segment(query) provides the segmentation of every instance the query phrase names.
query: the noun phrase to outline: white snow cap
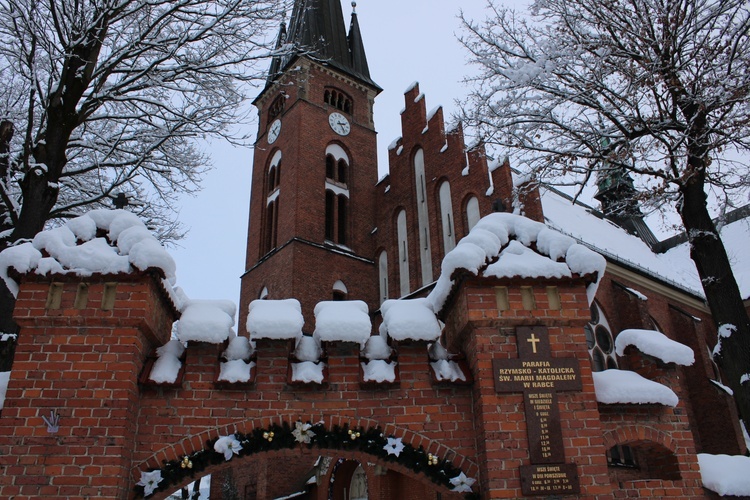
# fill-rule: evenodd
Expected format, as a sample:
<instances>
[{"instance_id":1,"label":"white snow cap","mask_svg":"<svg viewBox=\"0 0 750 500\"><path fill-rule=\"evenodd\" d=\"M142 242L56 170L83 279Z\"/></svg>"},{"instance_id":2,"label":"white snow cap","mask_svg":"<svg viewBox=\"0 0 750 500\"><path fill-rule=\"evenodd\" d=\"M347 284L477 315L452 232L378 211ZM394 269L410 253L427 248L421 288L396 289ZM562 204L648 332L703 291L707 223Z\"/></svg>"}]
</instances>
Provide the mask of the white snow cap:
<instances>
[{"instance_id":1,"label":"white snow cap","mask_svg":"<svg viewBox=\"0 0 750 500\"><path fill-rule=\"evenodd\" d=\"M304 319L301 312L301 305L297 299L284 299L282 300L254 300L250 305L246 325L252 339L295 339L301 337L304 324Z\"/></svg>"},{"instance_id":2,"label":"white snow cap","mask_svg":"<svg viewBox=\"0 0 750 500\"><path fill-rule=\"evenodd\" d=\"M182 341L197 341L218 344L234 336L233 330L236 307L234 303L230 301L190 300L184 305L181 317L177 324L177 336Z\"/></svg>"},{"instance_id":3,"label":"white snow cap","mask_svg":"<svg viewBox=\"0 0 750 500\"><path fill-rule=\"evenodd\" d=\"M598 279L602 276L606 267L606 260L600 255L577 243L573 239L548 228L543 224L518 215L506 213L492 213L482 218L472 229L442 261L440 278L428 297L436 313L442 308L453 286L453 273L460 268L476 276L508 278L512 277L531 278L559 278L597 273ZM595 295L597 282L587 288L590 303ZM529 248L535 244L536 250ZM497 258L496 262L487 264Z\"/></svg>"},{"instance_id":4,"label":"white snow cap","mask_svg":"<svg viewBox=\"0 0 750 500\"><path fill-rule=\"evenodd\" d=\"M659 383L649 380L634 372L625 370L610 369L600 372L593 372L593 378L597 401L606 404L662 404L668 406L675 407L679 401L677 395L669 388Z\"/></svg>"},{"instance_id":5,"label":"white snow cap","mask_svg":"<svg viewBox=\"0 0 750 500\"><path fill-rule=\"evenodd\" d=\"M149 379L158 384L166 383L171 384L175 382L178 376L182 364L180 359L185 349L181 342L177 340L171 340L157 349L158 358L153 364Z\"/></svg>"},{"instance_id":6,"label":"white snow cap","mask_svg":"<svg viewBox=\"0 0 750 500\"><path fill-rule=\"evenodd\" d=\"M297 363L291 363L292 371L292 381L304 383L314 383L321 384L324 380L324 373L325 363L316 363L308 361Z\"/></svg>"},{"instance_id":7,"label":"white snow cap","mask_svg":"<svg viewBox=\"0 0 750 500\"><path fill-rule=\"evenodd\" d=\"M224 351L223 356L227 361L240 360L248 360L252 355L255 347L249 342L248 338L234 335L236 336L231 337L226 350Z\"/></svg>"},{"instance_id":8,"label":"white snow cap","mask_svg":"<svg viewBox=\"0 0 750 500\"><path fill-rule=\"evenodd\" d=\"M383 323L388 335L395 340L400 341L407 339L433 341L437 340L441 332L440 326L430 303L426 297L406 300L386 300L381 306L383 317Z\"/></svg>"},{"instance_id":9,"label":"white snow cap","mask_svg":"<svg viewBox=\"0 0 750 500\"><path fill-rule=\"evenodd\" d=\"M704 487L717 493L722 496L750 496L750 457L740 456L698 454L698 459L702 480Z\"/></svg>"},{"instance_id":10,"label":"white snow cap","mask_svg":"<svg viewBox=\"0 0 750 500\"><path fill-rule=\"evenodd\" d=\"M386 337L379 335L373 335L368 339L362 352L362 355L369 360L388 360L392 354L392 348L388 346Z\"/></svg>"},{"instance_id":11,"label":"white snow cap","mask_svg":"<svg viewBox=\"0 0 750 500\"><path fill-rule=\"evenodd\" d=\"M363 346L370 336L372 328L367 304L362 301L325 301L317 303L314 310L316 324L314 334L322 341L343 341L356 342Z\"/></svg>"},{"instance_id":12,"label":"white snow cap","mask_svg":"<svg viewBox=\"0 0 750 500\"><path fill-rule=\"evenodd\" d=\"M622 331L617 337L615 342L616 352L618 356L622 356L627 346L632 345L645 354L658 358L666 363L675 363L679 365L688 366L692 365L695 359L693 350L689 347L670 339L660 332L652 330L628 329Z\"/></svg>"},{"instance_id":13,"label":"white snow cap","mask_svg":"<svg viewBox=\"0 0 750 500\"><path fill-rule=\"evenodd\" d=\"M395 382L395 372L396 362L388 362L384 360L373 360L361 364L363 371L363 382L374 382L378 383L391 382Z\"/></svg>"},{"instance_id":14,"label":"white snow cap","mask_svg":"<svg viewBox=\"0 0 750 500\"><path fill-rule=\"evenodd\" d=\"M250 381L251 369L255 366L255 362L247 363L241 359L225 361L220 364L220 372L218 380L230 383L244 383Z\"/></svg>"},{"instance_id":15,"label":"white snow cap","mask_svg":"<svg viewBox=\"0 0 750 500\"><path fill-rule=\"evenodd\" d=\"M32 241L7 249L0 254L0 275L5 281L12 293L17 294L18 284L8 277L8 268L12 267L22 274L33 271L39 274L74 274L80 276L90 276L95 273L106 274L130 273L136 270L144 271L151 268L160 269L171 286L176 283L176 266L173 259L137 216L125 210L101 210L94 210L72 220L61 226L38 233ZM96 237L97 230L107 233L107 237ZM50 257L43 257L41 252L46 252Z\"/></svg>"}]
</instances>

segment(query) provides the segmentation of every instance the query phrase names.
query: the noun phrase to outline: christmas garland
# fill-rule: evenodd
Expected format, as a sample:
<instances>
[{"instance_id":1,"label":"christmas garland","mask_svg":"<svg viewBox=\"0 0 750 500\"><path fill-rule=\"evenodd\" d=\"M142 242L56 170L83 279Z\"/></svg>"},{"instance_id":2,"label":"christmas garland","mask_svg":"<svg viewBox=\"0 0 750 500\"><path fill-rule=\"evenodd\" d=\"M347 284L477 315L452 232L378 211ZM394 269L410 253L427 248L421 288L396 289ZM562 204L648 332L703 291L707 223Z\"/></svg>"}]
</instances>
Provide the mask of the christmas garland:
<instances>
[{"instance_id":1,"label":"christmas garland","mask_svg":"<svg viewBox=\"0 0 750 500\"><path fill-rule=\"evenodd\" d=\"M425 451L421 445L418 449L396 437L384 435L379 427L366 429L335 426L329 430L321 423L312 424L297 421L293 429L289 423L275 424L266 429L255 429L249 434L238 433L206 441L206 448L185 456L178 460L165 461L162 468L144 472L135 488L136 496L147 497L157 491L165 491L213 465L217 465L232 459L235 455L241 457L274 450L293 449L299 446L314 448L363 452L388 462L393 462L425 475L437 484L450 488L454 491L466 493L465 499L479 498L472 490L475 480L467 477L447 459L442 459Z\"/></svg>"}]
</instances>

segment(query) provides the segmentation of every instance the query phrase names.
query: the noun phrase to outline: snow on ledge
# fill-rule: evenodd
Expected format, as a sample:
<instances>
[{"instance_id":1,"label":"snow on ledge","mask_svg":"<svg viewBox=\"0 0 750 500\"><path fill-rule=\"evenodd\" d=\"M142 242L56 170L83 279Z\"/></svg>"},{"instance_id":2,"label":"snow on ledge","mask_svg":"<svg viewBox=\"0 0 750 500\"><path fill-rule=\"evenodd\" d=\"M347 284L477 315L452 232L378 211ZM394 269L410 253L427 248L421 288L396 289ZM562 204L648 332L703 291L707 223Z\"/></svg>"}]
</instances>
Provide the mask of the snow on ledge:
<instances>
[{"instance_id":1,"label":"snow on ledge","mask_svg":"<svg viewBox=\"0 0 750 500\"><path fill-rule=\"evenodd\" d=\"M616 352L618 356L622 356L627 346L633 345L644 354L655 357L666 363L675 363L679 365L688 366L693 365L695 360L693 350L689 347L670 339L660 332L653 330L629 329L621 331L615 341Z\"/></svg>"},{"instance_id":2,"label":"snow on ledge","mask_svg":"<svg viewBox=\"0 0 750 500\"><path fill-rule=\"evenodd\" d=\"M435 341L440 337L441 329L430 303L427 298L418 298L405 300L386 300L381 306L381 311L383 315L383 324L389 336L397 341L408 340L418 340Z\"/></svg>"},{"instance_id":3,"label":"snow on ledge","mask_svg":"<svg viewBox=\"0 0 750 500\"><path fill-rule=\"evenodd\" d=\"M698 454L698 459L702 480L704 487L723 496L750 496L750 457L740 456Z\"/></svg>"},{"instance_id":4,"label":"snow on ledge","mask_svg":"<svg viewBox=\"0 0 750 500\"><path fill-rule=\"evenodd\" d=\"M362 362L361 364L363 371L363 382L389 383L393 383L396 378L395 372L396 362L390 362L383 360L371 360L366 363Z\"/></svg>"},{"instance_id":5,"label":"snow on ledge","mask_svg":"<svg viewBox=\"0 0 750 500\"><path fill-rule=\"evenodd\" d=\"M634 372L625 370L610 369L602 372L593 372L593 378L597 401L606 404L661 404L668 406L675 407L679 401L677 395L669 388L659 383L649 380Z\"/></svg>"},{"instance_id":6,"label":"snow on ledge","mask_svg":"<svg viewBox=\"0 0 750 500\"><path fill-rule=\"evenodd\" d=\"M10 266L20 273L34 272L41 275L54 274L72 274L85 277L94 274L110 274L131 273L137 270L144 271L151 268L160 269L172 287L176 282L176 266L174 260L136 215L124 210L111 210L99 209L70 220L64 225L38 233L33 240L7 249L0 254L0 274L14 295L18 293L18 284L7 275ZM99 231L106 233L107 237L95 237ZM43 258L43 252L49 256Z\"/></svg>"},{"instance_id":7,"label":"snow on ledge","mask_svg":"<svg viewBox=\"0 0 750 500\"><path fill-rule=\"evenodd\" d=\"M261 339L295 339L301 337L304 322L299 301L295 299L284 299L282 300L255 300L250 304L246 325L252 340Z\"/></svg>"},{"instance_id":8,"label":"snow on ledge","mask_svg":"<svg viewBox=\"0 0 750 500\"><path fill-rule=\"evenodd\" d=\"M340 341L355 342L363 346L370 336L372 328L367 303L359 301L327 301L319 302L314 308L315 320L315 330L314 334L321 341Z\"/></svg>"},{"instance_id":9,"label":"snow on ledge","mask_svg":"<svg viewBox=\"0 0 750 500\"><path fill-rule=\"evenodd\" d=\"M232 301L190 300L184 306L180 319L177 323L177 335L180 341L196 341L217 344L221 343L233 336L234 317L236 313L236 306Z\"/></svg>"}]
</instances>

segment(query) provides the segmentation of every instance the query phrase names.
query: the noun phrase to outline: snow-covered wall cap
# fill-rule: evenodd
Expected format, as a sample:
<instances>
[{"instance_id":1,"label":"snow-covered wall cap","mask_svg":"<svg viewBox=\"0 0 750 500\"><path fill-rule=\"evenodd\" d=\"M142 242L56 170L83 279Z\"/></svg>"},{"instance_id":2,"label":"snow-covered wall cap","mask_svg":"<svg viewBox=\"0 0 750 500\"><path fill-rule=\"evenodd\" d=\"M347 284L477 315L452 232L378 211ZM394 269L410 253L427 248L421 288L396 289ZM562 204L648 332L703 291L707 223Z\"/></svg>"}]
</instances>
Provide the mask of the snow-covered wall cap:
<instances>
[{"instance_id":1,"label":"snow-covered wall cap","mask_svg":"<svg viewBox=\"0 0 750 500\"><path fill-rule=\"evenodd\" d=\"M250 334L251 340L262 339L295 339L301 337L304 322L299 301L295 299L271 300L262 300L258 299L250 303L246 326Z\"/></svg>"},{"instance_id":2,"label":"snow-covered wall cap","mask_svg":"<svg viewBox=\"0 0 750 500\"><path fill-rule=\"evenodd\" d=\"M386 300L381 306L381 311L383 315L383 323L388 335L393 339L399 341L410 339L414 340L435 341L440 337L441 329L430 302L427 298L419 298L404 300Z\"/></svg>"},{"instance_id":3,"label":"snow-covered wall cap","mask_svg":"<svg viewBox=\"0 0 750 500\"><path fill-rule=\"evenodd\" d=\"M72 274L85 277L95 274L112 274L131 273L137 270L143 271L154 268L162 271L169 285L173 286L176 282L176 266L174 260L136 215L124 210L94 210L72 220L61 226L38 233L33 240L7 249L0 254L0 274L14 295L18 293L18 284L8 276L8 269L12 267L21 274L33 272L40 275L57 274ZM97 237L98 232L105 232L107 237Z\"/></svg>"},{"instance_id":4,"label":"snow-covered wall cap","mask_svg":"<svg viewBox=\"0 0 750 500\"><path fill-rule=\"evenodd\" d=\"M593 372L593 379L597 401L606 404L660 404L673 407L677 406L679 401L677 395L669 388L657 382L651 381L632 371L612 369L599 372Z\"/></svg>"},{"instance_id":5,"label":"snow-covered wall cap","mask_svg":"<svg viewBox=\"0 0 750 500\"><path fill-rule=\"evenodd\" d=\"M717 493L721 496L749 496L750 492L750 457L741 456L697 454L702 481L704 487Z\"/></svg>"},{"instance_id":6,"label":"snow-covered wall cap","mask_svg":"<svg viewBox=\"0 0 750 500\"><path fill-rule=\"evenodd\" d=\"M177 334L180 341L194 341L218 344L234 336L233 330L236 307L233 302L222 300L189 300L184 305L180 319L176 324Z\"/></svg>"},{"instance_id":7,"label":"snow-covered wall cap","mask_svg":"<svg viewBox=\"0 0 750 500\"><path fill-rule=\"evenodd\" d=\"M654 330L630 329L621 331L615 341L616 352L618 356L622 356L627 346L633 345L644 354L655 357L666 363L675 363L679 365L688 366L693 365L695 360L693 351L690 347L670 339L662 333Z\"/></svg>"},{"instance_id":8,"label":"snow-covered wall cap","mask_svg":"<svg viewBox=\"0 0 750 500\"><path fill-rule=\"evenodd\" d=\"M314 335L321 341L342 341L355 342L363 346L370 336L372 329L368 306L364 301L326 301L320 302L314 307L315 321L315 328Z\"/></svg>"},{"instance_id":9,"label":"snow-covered wall cap","mask_svg":"<svg viewBox=\"0 0 750 500\"><path fill-rule=\"evenodd\" d=\"M596 274L598 279L587 288L589 303L592 303L600 279L606 267L606 260L600 255L577 243L571 238L549 228L543 224L518 215L507 213L492 213L482 218L462 240L444 258L441 265L441 275L428 298L435 312L441 311L454 285L454 274L456 270L463 270L475 276L495 277L548 278L561 278L576 275Z\"/></svg>"}]
</instances>

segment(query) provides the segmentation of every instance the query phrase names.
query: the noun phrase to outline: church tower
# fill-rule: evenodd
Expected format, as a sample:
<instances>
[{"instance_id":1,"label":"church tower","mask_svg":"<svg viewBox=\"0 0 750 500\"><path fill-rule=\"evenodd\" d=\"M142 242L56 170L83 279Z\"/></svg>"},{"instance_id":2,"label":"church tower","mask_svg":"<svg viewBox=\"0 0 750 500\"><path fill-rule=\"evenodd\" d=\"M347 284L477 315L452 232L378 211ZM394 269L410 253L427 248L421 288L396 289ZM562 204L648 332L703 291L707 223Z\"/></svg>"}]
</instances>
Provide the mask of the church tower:
<instances>
[{"instance_id":1,"label":"church tower","mask_svg":"<svg viewBox=\"0 0 750 500\"><path fill-rule=\"evenodd\" d=\"M254 103L259 111L259 129L254 151L252 185L245 273L242 278L241 307L244 312L252 300L265 297L273 299L298 298L310 327L314 305L319 301L337 299L363 300L373 307L377 306L376 271L374 260L373 188L377 181L376 135L373 119L374 99L381 90L370 76L357 16L354 11L347 36L340 0L296 0L288 29L282 25L278 41L278 54L273 58L266 86Z\"/></svg>"}]
</instances>

